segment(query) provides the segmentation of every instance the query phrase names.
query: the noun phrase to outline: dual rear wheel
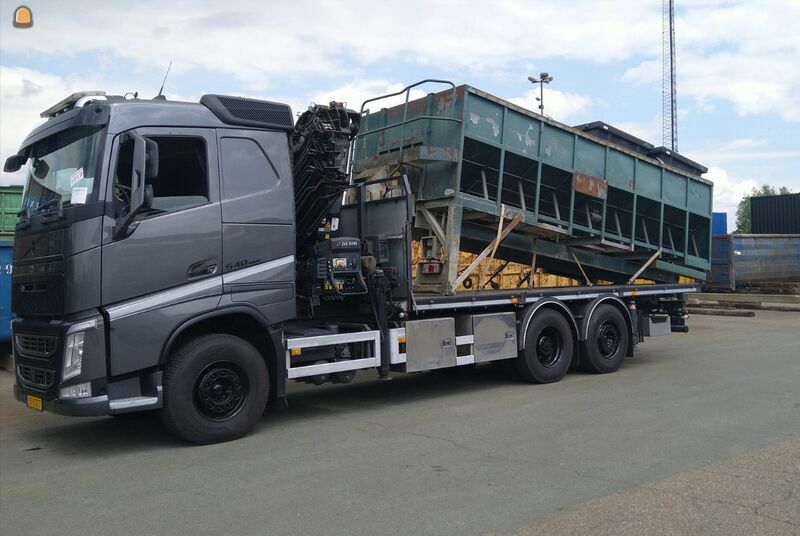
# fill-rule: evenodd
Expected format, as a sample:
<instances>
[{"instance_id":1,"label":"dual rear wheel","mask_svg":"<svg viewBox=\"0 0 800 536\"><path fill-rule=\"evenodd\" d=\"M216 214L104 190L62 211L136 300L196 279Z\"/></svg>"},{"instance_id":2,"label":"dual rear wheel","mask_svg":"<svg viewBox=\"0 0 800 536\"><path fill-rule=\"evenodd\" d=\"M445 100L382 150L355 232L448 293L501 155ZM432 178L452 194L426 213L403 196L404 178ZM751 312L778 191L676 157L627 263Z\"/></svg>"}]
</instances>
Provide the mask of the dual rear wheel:
<instances>
[{"instance_id":1,"label":"dual rear wheel","mask_svg":"<svg viewBox=\"0 0 800 536\"><path fill-rule=\"evenodd\" d=\"M556 309L542 308L535 313L526 330L524 348L513 362L515 371L525 381L536 383L552 383L561 380L567 373L575 356L576 344L575 335L566 317ZM597 373L608 373L616 371L627 353L630 342L626 323L621 311L611 304L600 304L593 313L588 326L586 341L579 343L581 365L584 370Z\"/></svg>"},{"instance_id":2,"label":"dual rear wheel","mask_svg":"<svg viewBox=\"0 0 800 536\"><path fill-rule=\"evenodd\" d=\"M581 343L581 364L583 369L589 372L602 373L608 373L615 372L620 366L623 359L627 354L630 341L627 325L621 311L616 307L610 304L601 304L596 309L589 322L587 333L587 340Z\"/></svg>"}]
</instances>

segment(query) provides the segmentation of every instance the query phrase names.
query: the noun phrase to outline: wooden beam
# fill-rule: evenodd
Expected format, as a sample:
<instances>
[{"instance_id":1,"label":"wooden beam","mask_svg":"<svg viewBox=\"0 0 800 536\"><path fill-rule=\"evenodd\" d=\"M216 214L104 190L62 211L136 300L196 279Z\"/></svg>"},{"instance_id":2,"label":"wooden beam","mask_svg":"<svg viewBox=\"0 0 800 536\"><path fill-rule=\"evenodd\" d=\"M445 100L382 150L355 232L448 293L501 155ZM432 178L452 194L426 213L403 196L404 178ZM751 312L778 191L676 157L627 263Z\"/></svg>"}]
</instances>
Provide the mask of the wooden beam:
<instances>
[{"instance_id":1,"label":"wooden beam","mask_svg":"<svg viewBox=\"0 0 800 536\"><path fill-rule=\"evenodd\" d=\"M582 274L587 285L588 286L593 286L592 282L590 280L584 270L580 262L574 252L570 249L570 253L572 256L579 269Z\"/></svg>"},{"instance_id":2,"label":"wooden beam","mask_svg":"<svg viewBox=\"0 0 800 536\"><path fill-rule=\"evenodd\" d=\"M433 232L443 247L445 243L446 237L444 231L439 223L436 219L430 212L427 208L423 207L419 209L420 211Z\"/></svg>"},{"instance_id":3,"label":"wooden beam","mask_svg":"<svg viewBox=\"0 0 800 536\"><path fill-rule=\"evenodd\" d=\"M453 283L451 291L455 291L472 273L489 254L493 252L505 238L522 220L524 216L521 212L515 215L509 223L504 227L500 233L475 259L456 279Z\"/></svg>"},{"instance_id":4,"label":"wooden beam","mask_svg":"<svg viewBox=\"0 0 800 536\"><path fill-rule=\"evenodd\" d=\"M632 284L638 276L654 262L660 256L662 252L662 248L659 248L645 263L642 267L640 267L628 281L628 284Z\"/></svg>"}]
</instances>

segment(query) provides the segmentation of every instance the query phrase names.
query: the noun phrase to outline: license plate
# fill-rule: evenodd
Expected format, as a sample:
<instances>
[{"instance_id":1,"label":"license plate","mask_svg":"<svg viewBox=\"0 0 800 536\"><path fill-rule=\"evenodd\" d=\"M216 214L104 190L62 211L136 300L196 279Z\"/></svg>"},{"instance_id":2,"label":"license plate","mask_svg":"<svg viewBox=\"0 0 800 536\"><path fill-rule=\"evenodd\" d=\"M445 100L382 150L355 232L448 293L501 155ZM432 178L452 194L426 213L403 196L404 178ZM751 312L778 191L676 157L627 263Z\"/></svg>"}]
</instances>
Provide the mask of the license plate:
<instances>
[{"instance_id":1,"label":"license plate","mask_svg":"<svg viewBox=\"0 0 800 536\"><path fill-rule=\"evenodd\" d=\"M41 398L31 395L27 395L27 406L31 408L39 411L43 411L43 401Z\"/></svg>"}]
</instances>

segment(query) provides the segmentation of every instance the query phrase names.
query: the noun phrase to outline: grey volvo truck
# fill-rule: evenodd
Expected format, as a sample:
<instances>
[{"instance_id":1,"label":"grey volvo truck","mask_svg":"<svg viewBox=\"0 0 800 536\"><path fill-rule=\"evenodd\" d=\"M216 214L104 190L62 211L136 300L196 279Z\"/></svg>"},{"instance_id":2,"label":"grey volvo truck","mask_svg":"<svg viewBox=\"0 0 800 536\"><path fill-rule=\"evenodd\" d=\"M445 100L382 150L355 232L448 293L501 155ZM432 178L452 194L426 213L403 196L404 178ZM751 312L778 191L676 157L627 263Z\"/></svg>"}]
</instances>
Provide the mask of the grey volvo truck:
<instances>
[{"instance_id":1,"label":"grey volvo truck","mask_svg":"<svg viewBox=\"0 0 800 536\"><path fill-rule=\"evenodd\" d=\"M207 94L197 103L131 99L90 92L72 95L41 114L47 120L26 137L18 153L6 159L5 172L26 168L27 182L15 235L12 296L16 399L35 409L76 416L114 415L158 409L167 427L180 438L197 443L224 441L245 435L261 417L268 403L285 404L287 379L319 384L351 382L357 370L373 369L381 376L496 361L526 382L558 382L576 363L595 372L613 372L644 336L684 330L683 297L696 288L673 280L650 285L591 283L563 288L474 289L468 292L415 292L415 281L438 272L435 257L449 254L440 247L418 265L412 262L412 239L429 248L442 229L416 212L421 166L394 152L396 163L391 170L356 177L349 168L363 115L336 103L312 106L295 121L286 104ZM481 252L487 243L501 254L508 229L499 229L478 246L472 238L463 249ZM492 222L525 222L507 209ZM634 275L658 279L651 263Z\"/></svg>"}]
</instances>

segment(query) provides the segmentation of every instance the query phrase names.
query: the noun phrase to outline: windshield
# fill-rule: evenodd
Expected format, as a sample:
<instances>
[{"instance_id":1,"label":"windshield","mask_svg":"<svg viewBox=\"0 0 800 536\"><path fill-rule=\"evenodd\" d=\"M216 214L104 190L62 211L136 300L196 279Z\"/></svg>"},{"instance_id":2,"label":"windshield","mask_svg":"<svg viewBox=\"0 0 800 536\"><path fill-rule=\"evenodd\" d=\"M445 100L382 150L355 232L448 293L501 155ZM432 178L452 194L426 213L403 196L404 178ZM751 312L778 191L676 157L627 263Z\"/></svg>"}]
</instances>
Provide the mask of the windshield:
<instances>
[{"instance_id":1,"label":"windshield","mask_svg":"<svg viewBox=\"0 0 800 536\"><path fill-rule=\"evenodd\" d=\"M53 135L32 145L28 150L27 175L21 214L27 217L59 206L70 204L75 205L87 203L96 187L95 180L99 172L101 146L104 130L103 126L71 128Z\"/></svg>"}]
</instances>

